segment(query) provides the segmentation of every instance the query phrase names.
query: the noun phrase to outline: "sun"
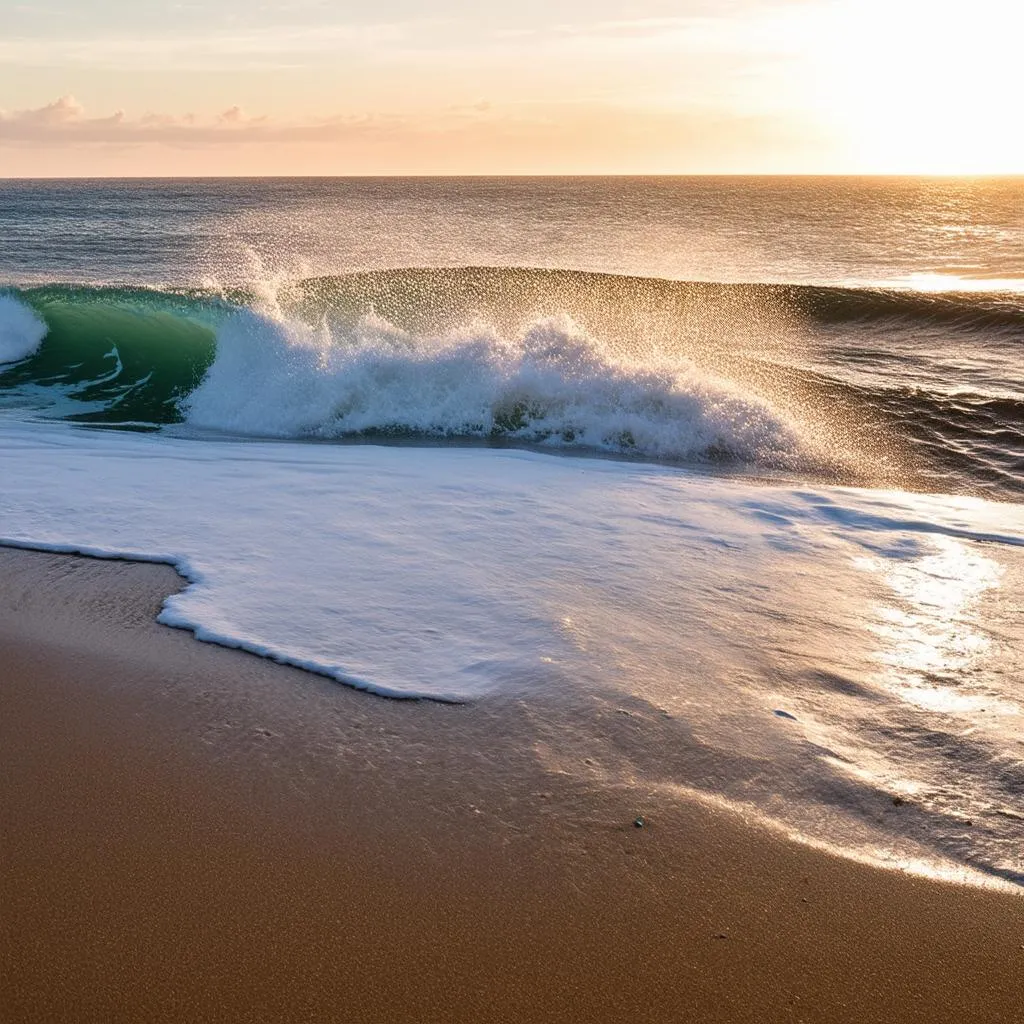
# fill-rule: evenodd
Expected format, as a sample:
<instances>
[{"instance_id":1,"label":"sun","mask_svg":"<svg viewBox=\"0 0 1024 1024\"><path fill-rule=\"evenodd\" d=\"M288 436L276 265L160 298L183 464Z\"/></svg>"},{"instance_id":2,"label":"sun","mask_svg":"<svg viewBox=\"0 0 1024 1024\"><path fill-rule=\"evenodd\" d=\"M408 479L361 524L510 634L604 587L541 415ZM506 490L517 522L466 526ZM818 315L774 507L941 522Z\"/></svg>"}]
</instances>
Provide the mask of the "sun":
<instances>
[{"instance_id":1,"label":"sun","mask_svg":"<svg viewBox=\"0 0 1024 1024\"><path fill-rule=\"evenodd\" d=\"M1024 8L1013 0L830 0L817 9L819 32L812 56L814 96L810 98L839 142L851 170L868 173L968 174L1024 173L1024 135L1021 131L1022 77L1019 53L1024 31Z\"/></svg>"}]
</instances>

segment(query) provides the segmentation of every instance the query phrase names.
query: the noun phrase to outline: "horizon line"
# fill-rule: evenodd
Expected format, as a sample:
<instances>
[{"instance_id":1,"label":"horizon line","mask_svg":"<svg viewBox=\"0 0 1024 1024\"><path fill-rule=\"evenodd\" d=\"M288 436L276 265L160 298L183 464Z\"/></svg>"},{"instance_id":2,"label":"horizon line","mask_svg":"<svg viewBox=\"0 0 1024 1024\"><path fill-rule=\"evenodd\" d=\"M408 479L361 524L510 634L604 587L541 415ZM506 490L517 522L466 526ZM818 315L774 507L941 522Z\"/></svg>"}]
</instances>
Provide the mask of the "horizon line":
<instances>
[{"instance_id":1,"label":"horizon line","mask_svg":"<svg viewBox=\"0 0 1024 1024\"><path fill-rule=\"evenodd\" d=\"M768 179L802 178L861 179L1011 180L1024 177L1024 170L1008 172L897 172L875 171L871 172L809 171L760 172L754 171L690 172L587 172L439 173L267 174L129 175L0 175L0 182L73 181L204 181L227 180L374 180L507 179L589 179L601 178L646 179L654 178L677 179L747 178Z\"/></svg>"}]
</instances>

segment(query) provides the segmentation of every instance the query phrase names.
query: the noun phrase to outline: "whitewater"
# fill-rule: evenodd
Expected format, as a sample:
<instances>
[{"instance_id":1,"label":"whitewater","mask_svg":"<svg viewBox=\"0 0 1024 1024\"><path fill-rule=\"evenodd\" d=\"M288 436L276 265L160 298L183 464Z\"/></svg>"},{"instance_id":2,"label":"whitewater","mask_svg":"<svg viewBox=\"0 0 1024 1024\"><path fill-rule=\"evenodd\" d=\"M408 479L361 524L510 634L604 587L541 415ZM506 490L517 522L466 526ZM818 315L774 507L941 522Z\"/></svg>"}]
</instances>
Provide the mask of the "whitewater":
<instances>
[{"instance_id":1,"label":"whitewater","mask_svg":"<svg viewBox=\"0 0 1024 1024\"><path fill-rule=\"evenodd\" d=\"M1024 399L1019 376L1024 310L1005 251L952 289L908 288L923 261L885 251L888 263L851 272L866 201L852 186L835 238L795 234L756 284L734 279L766 256L748 252L710 281L659 278L666 256L632 254L632 275L612 262L628 226L592 210L588 247L550 256L577 269L470 265L481 236L480 194L517 210L527 187L484 183L453 199L452 266L408 262L409 220L427 216L411 200L376 269L339 269L338 260L270 274L264 264L285 244L281 185L266 185L267 245L240 281L224 283L224 252L185 281L166 281L166 238L213 229L202 204L214 196L218 218L231 204L211 186L179 185L185 212L162 206L146 224L166 224L130 258L101 244L87 272L10 267L0 295L0 544L172 564L189 584L165 602L159 620L209 641L306 669L382 697L465 702L516 700L541 708L563 738L544 753L554 771L572 771L579 721L630 713L650 740L625 753L598 730L587 733L587 756L608 786L629 779L718 805L842 854L961 880L1020 886L1023 812L1024 616ZM693 188L708 261L750 234L750 209L715 227L721 208ZM876 212L882 241L897 209L929 238L945 206L923 215L897 188ZM252 195L231 224L216 221L216 238L251 238ZM676 214L662 182L650 185L648 213ZM356 221L381 198L356 185L348 209ZM314 213L316 252L339 233ZM554 189L542 182L529 194L542 206ZM311 184L310 203L341 200ZM163 193L148 184L135 197L144 205Z\"/></svg>"}]
</instances>

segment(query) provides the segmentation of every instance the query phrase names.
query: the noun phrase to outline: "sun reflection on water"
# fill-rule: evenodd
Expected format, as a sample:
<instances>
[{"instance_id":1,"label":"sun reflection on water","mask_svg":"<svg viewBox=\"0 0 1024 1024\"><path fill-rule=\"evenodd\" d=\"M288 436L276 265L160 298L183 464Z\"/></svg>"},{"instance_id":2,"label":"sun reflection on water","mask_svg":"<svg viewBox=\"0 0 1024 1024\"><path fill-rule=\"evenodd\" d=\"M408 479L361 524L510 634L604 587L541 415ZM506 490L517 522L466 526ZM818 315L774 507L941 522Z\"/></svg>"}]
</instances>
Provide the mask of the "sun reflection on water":
<instances>
[{"instance_id":1,"label":"sun reflection on water","mask_svg":"<svg viewBox=\"0 0 1024 1024\"><path fill-rule=\"evenodd\" d=\"M874 655L874 660L883 666L881 677L887 688L909 703L927 711L968 714L977 711L1017 713L1019 709L1006 706L968 684L983 677L993 642L983 625L982 605L984 594L999 587L1005 569L976 546L955 538L938 536L930 541L930 552L908 560L860 558L859 565L881 576L892 592L893 600L877 606L871 629L885 644Z\"/></svg>"}]
</instances>

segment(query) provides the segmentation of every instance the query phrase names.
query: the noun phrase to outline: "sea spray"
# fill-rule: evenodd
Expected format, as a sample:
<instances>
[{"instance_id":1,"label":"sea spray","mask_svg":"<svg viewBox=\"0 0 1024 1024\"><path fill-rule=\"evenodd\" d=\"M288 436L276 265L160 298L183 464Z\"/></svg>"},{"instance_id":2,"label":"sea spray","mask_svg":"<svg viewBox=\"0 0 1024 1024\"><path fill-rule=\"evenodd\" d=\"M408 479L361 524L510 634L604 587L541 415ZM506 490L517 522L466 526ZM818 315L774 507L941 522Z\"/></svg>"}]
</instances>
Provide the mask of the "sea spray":
<instances>
[{"instance_id":1,"label":"sea spray","mask_svg":"<svg viewBox=\"0 0 1024 1024\"><path fill-rule=\"evenodd\" d=\"M403 331L372 314L347 327L323 322L314 327L276 312L242 309L227 320L218 333L216 357L201 384L181 404L189 425L250 435L295 438L338 438L369 435L432 438L499 438L528 443L628 453L655 459L728 459L768 466L795 465L805 453L797 427L759 398L681 358L633 361L617 355L566 317L539 319L511 337L480 321L446 335L418 335Z\"/></svg>"}]
</instances>

